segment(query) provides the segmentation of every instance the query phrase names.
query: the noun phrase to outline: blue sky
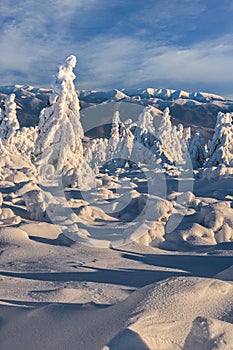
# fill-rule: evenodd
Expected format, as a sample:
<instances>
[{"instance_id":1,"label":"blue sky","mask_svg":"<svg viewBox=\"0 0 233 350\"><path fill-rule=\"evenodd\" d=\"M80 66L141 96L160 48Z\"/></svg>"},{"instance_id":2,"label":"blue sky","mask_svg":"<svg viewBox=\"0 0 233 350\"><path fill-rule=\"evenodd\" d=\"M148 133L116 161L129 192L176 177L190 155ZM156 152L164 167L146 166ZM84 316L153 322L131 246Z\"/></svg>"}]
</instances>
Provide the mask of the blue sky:
<instances>
[{"instance_id":1,"label":"blue sky","mask_svg":"<svg viewBox=\"0 0 233 350\"><path fill-rule=\"evenodd\" d=\"M1 27L0 44L0 85L27 84L46 87L50 85L51 77L56 69L56 65L63 62L64 58L70 54L77 55L78 63L75 72L77 76L76 86L80 89L105 89L129 87L149 87L184 89L192 91L198 90L218 93L233 98L233 0L218 0L181 0L81 0L0 0L0 23Z\"/></svg>"}]
</instances>

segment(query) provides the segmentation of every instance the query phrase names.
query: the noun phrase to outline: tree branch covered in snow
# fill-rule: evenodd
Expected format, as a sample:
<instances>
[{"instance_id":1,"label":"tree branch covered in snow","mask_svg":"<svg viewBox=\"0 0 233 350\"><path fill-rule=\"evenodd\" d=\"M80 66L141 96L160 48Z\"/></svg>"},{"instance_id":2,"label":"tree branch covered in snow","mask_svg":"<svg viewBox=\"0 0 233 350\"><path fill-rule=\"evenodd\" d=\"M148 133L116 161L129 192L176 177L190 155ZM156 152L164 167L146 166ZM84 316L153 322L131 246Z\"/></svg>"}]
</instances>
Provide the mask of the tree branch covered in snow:
<instances>
[{"instance_id":1,"label":"tree branch covered in snow","mask_svg":"<svg viewBox=\"0 0 233 350\"><path fill-rule=\"evenodd\" d=\"M4 144L9 146L14 144L16 132L20 127L17 117L16 112L15 94L11 94L5 98L5 112L1 111L0 115L1 119L0 130L0 137L3 143Z\"/></svg>"}]
</instances>

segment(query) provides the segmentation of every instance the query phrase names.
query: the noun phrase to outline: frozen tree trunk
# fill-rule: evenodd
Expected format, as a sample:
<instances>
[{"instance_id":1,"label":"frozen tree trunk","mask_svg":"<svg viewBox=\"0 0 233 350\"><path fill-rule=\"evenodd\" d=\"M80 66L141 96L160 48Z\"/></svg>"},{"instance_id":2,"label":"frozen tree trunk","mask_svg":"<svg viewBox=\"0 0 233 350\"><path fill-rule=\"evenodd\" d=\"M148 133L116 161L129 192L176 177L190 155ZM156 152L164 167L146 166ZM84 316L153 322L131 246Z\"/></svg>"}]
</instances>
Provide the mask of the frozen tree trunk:
<instances>
[{"instance_id":1,"label":"frozen tree trunk","mask_svg":"<svg viewBox=\"0 0 233 350\"><path fill-rule=\"evenodd\" d=\"M50 105L42 110L39 118L38 135L35 150L35 155L40 164L45 166L49 165L53 167L56 174L64 174L73 168L74 176L79 177L79 182L82 182L82 175L87 176L90 169L86 169L87 167L83 159L83 148L82 144L83 130L80 120L80 111L79 101L75 89L74 82L75 77L73 70L76 64L76 57L72 55L66 59L64 64L59 67L57 74L53 77L52 85L54 92L49 98Z\"/></svg>"}]
</instances>

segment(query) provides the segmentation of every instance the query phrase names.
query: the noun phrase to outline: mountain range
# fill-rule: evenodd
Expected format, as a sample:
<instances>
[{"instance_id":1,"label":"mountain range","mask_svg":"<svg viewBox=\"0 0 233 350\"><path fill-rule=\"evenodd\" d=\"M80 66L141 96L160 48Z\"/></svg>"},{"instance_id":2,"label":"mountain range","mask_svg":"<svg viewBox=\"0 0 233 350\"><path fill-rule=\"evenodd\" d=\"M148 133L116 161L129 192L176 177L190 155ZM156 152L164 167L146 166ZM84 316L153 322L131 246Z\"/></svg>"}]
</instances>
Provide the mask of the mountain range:
<instances>
[{"instance_id":1,"label":"mountain range","mask_svg":"<svg viewBox=\"0 0 233 350\"><path fill-rule=\"evenodd\" d=\"M153 88L147 88L125 89L115 89L108 91L82 90L78 91L81 109L81 118L84 125L84 130L90 130L89 125L93 125L93 118L98 125L103 124L107 125L111 123L112 116L116 108L121 110L122 120L129 118L135 120L144 106L149 104L153 106L157 109L158 114L166 108L164 107L169 107L175 124L181 122L186 126L191 126L193 130L199 129L204 136L209 137L212 133L215 123L218 111L227 112L233 112L233 102L215 94L200 92L189 92L182 90L163 89ZM11 85L9 86L0 86L0 100L3 100L8 94L13 93L16 95L16 101L18 108L17 114L21 126L34 126L38 124L38 119L41 109L48 104L49 95L53 89L19 85ZM101 136L98 131L97 136Z\"/></svg>"}]
</instances>

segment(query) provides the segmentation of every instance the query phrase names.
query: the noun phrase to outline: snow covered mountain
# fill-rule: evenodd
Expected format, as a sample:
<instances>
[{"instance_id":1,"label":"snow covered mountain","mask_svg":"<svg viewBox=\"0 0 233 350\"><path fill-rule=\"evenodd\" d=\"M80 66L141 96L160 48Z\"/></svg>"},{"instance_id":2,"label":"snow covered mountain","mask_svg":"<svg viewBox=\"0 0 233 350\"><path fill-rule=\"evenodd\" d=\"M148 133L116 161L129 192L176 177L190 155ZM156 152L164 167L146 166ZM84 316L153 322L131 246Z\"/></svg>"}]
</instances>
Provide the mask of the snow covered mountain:
<instances>
[{"instance_id":1,"label":"snow covered mountain","mask_svg":"<svg viewBox=\"0 0 233 350\"><path fill-rule=\"evenodd\" d=\"M208 132L212 130L215 124L217 115L219 111L226 113L233 111L233 101L225 99L219 95L201 92L189 92L181 90L162 89L150 88L140 88L136 89L127 89L104 91L80 91L79 96L81 109L83 112L85 108L105 105L111 103L122 102L131 103L138 107L139 113L145 105L149 104L163 111L166 107L170 107L171 115L175 118L174 123L182 122L186 126L191 125L203 128ZM15 85L9 86L0 86L0 101L7 95L13 93L16 95L16 101L18 108L18 117L21 126L34 126L38 124L39 113L43 107L47 105L49 96L52 90L48 89L29 86ZM104 118L104 124L108 124L112 116L112 112L104 117L104 112L100 107L100 114L95 109L95 116L98 115L98 118ZM84 115L88 118L89 113L81 112L81 121Z\"/></svg>"}]
</instances>

